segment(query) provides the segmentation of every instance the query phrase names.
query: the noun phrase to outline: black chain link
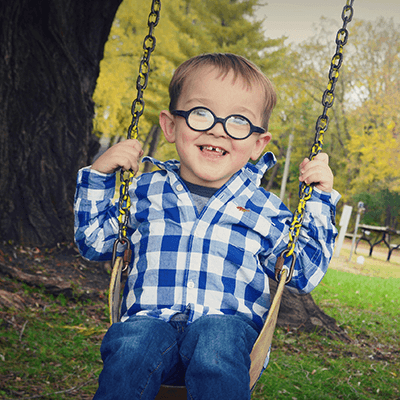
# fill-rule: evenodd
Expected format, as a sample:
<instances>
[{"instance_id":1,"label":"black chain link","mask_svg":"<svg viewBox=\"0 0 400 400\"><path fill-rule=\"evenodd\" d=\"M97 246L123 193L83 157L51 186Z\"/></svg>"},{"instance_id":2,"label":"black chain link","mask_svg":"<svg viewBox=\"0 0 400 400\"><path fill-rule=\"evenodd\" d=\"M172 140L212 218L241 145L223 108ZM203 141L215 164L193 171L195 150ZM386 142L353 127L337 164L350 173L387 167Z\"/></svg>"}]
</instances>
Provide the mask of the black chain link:
<instances>
[{"instance_id":1,"label":"black chain link","mask_svg":"<svg viewBox=\"0 0 400 400\"><path fill-rule=\"evenodd\" d=\"M136 82L137 96L133 102L131 108L132 120L127 132L127 139L136 139L138 136L138 127L139 119L143 113L145 105L143 97L143 91L147 88L150 70L150 57L156 46L156 39L153 34L154 30L160 20L161 0L152 0L152 4L150 13L148 17L148 26L149 32L145 37L143 43L144 52L140 64L138 77ZM119 224L119 233L114 245L112 266L116 261L117 248L119 243L126 246L124 263L126 269L130 261L130 243L127 237L127 227L129 219L131 202L129 194L129 186L134 174L132 170L126 171L121 170L120 177L121 182L119 203L119 214L118 218Z\"/></svg>"},{"instance_id":2,"label":"black chain link","mask_svg":"<svg viewBox=\"0 0 400 400\"><path fill-rule=\"evenodd\" d=\"M315 130L315 140L310 152L309 159L312 160L321 152L324 138L324 133L328 130L329 118L327 114L328 110L333 106L335 97L335 89L339 76L339 70L343 61L343 49L348 40L347 24L352 20L354 10L353 9L354 0L348 0L343 9L342 14L343 26L338 31L336 37L336 51L332 59L328 76L329 80L327 87L323 94L322 99L323 111L317 120ZM300 188L299 203L294 215L289 231L289 241L287 247L282 253L280 257L280 264L283 265L282 258L292 256L293 259L286 283L290 281L292 276L295 258L294 249L299 237L300 230L303 222L306 203L311 197L314 185L310 185L303 182ZM279 280L280 269L276 269L275 278Z\"/></svg>"},{"instance_id":3,"label":"black chain link","mask_svg":"<svg viewBox=\"0 0 400 400\"><path fill-rule=\"evenodd\" d=\"M137 98L133 101L131 109L132 120L128 130L127 138L130 139L133 135L133 138L137 138L138 134L138 123L140 118L144 111L145 104L143 98L143 91L147 88L150 69L150 57L156 46L156 39L153 34L154 30L158 23L160 18L161 2L160 0L153 0L152 3L151 11L148 18L148 24L149 32L144 39L143 44L144 52L140 63L138 76L136 84L137 92Z\"/></svg>"}]
</instances>

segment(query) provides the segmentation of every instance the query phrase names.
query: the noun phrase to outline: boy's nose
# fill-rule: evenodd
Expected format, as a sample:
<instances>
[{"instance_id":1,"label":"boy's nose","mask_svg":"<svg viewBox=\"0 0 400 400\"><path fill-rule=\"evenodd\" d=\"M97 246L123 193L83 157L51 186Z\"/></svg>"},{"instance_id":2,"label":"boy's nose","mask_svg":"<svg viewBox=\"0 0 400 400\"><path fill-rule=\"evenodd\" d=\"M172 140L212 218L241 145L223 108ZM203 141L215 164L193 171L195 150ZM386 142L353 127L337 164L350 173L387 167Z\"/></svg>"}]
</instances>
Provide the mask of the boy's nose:
<instances>
[{"instance_id":1,"label":"boy's nose","mask_svg":"<svg viewBox=\"0 0 400 400\"><path fill-rule=\"evenodd\" d=\"M225 131L223 124L221 122L217 122L212 128L207 131L207 133L211 134L217 137L228 136L226 132Z\"/></svg>"}]
</instances>

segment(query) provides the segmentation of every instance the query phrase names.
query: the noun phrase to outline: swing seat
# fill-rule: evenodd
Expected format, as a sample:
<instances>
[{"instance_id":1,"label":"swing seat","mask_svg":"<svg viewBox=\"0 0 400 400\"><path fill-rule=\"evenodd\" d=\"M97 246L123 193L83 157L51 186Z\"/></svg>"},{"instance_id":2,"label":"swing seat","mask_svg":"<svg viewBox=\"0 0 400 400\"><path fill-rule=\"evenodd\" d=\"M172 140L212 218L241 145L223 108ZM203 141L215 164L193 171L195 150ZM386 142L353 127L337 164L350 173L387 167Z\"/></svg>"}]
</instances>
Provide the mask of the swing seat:
<instances>
[{"instance_id":1,"label":"swing seat","mask_svg":"<svg viewBox=\"0 0 400 400\"><path fill-rule=\"evenodd\" d=\"M172 386L162 385L156 397L155 396L155 400L186 400L187 398L187 391L185 386Z\"/></svg>"}]
</instances>

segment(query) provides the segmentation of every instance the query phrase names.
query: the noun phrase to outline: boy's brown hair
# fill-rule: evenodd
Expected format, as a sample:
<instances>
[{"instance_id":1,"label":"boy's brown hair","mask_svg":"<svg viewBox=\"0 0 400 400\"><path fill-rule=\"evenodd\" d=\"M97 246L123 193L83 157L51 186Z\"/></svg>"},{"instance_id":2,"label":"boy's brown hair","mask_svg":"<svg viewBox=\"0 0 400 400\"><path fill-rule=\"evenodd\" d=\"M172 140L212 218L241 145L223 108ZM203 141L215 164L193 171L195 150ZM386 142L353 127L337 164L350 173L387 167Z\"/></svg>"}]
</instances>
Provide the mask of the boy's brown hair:
<instances>
[{"instance_id":1,"label":"boy's brown hair","mask_svg":"<svg viewBox=\"0 0 400 400\"><path fill-rule=\"evenodd\" d=\"M229 53L209 53L193 57L183 63L176 69L169 86L170 103L169 108L170 112L176 110L177 103L182 91L186 78L197 70L205 66L209 66L216 67L224 76L233 70L235 80L240 75L250 87L255 82L261 85L264 90L265 102L264 113L262 123L263 128L268 132L268 123L273 109L276 103L276 94L272 84L266 76L261 71L257 66L245 58L241 56Z\"/></svg>"}]
</instances>

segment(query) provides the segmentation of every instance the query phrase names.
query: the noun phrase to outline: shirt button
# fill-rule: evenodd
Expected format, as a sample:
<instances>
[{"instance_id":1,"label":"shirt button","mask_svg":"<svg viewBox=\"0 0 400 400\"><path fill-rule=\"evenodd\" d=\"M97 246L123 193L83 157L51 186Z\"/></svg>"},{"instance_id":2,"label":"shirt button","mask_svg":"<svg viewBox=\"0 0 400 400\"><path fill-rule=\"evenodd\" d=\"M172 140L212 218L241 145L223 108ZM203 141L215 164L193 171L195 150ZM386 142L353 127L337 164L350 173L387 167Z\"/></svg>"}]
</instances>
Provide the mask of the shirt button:
<instances>
[{"instance_id":1,"label":"shirt button","mask_svg":"<svg viewBox=\"0 0 400 400\"><path fill-rule=\"evenodd\" d=\"M195 285L193 281L189 281L188 284L188 288L192 289L196 286Z\"/></svg>"},{"instance_id":2,"label":"shirt button","mask_svg":"<svg viewBox=\"0 0 400 400\"><path fill-rule=\"evenodd\" d=\"M183 185L179 184L176 186L177 191L182 191L183 189Z\"/></svg>"}]
</instances>

